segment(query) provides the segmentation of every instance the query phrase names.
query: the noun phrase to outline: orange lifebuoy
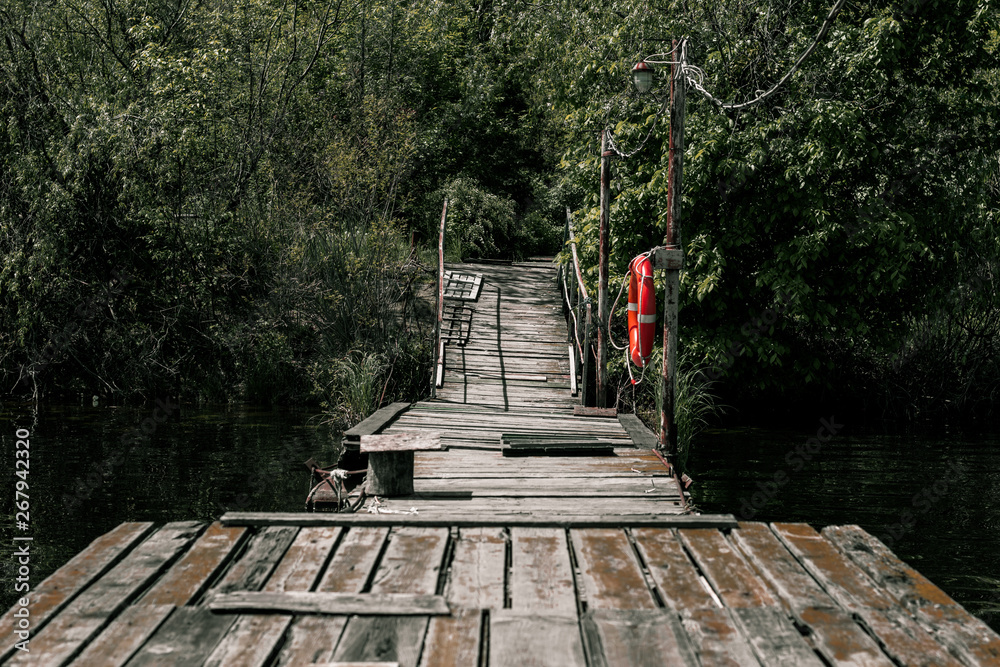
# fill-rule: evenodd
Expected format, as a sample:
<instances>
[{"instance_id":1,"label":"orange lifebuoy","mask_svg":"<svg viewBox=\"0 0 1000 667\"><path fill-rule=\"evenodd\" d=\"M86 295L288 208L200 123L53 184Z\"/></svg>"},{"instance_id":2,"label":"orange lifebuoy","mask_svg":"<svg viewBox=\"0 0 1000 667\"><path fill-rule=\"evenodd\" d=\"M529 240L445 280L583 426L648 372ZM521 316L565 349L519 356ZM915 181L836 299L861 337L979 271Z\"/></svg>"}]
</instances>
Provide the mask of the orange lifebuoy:
<instances>
[{"instance_id":1,"label":"orange lifebuoy","mask_svg":"<svg viewBox=\"0 0 1000 667\"><path fill-rule=\"evenodd\" d=\"M656 310L653 277L653 266L647 255L639 255L631 261L629 267L630 275L628 299L628 317L629 355L633 363L640 368L645 367L651 355L655 336Z\"/></svg>"}]
</instances>

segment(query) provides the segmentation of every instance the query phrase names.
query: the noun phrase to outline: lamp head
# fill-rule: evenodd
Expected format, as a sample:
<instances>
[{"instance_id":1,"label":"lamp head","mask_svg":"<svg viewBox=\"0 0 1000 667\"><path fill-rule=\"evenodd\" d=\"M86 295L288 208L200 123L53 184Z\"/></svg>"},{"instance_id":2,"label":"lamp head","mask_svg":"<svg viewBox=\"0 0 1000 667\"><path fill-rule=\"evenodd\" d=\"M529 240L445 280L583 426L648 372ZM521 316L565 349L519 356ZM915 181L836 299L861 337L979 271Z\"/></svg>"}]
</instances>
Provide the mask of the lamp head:
<instances>
[{"instance_id":1,"label":"lamp head","mask_svg":"<svg viewBox=\"0 0 1000 667\"><path fill-rule=\"evenodd\" d=\"M632 68L632 74L633 82L638 92L643 94L649 91L653 83L654 71L645 61L641 61Z\"/></svg>"}]
</instances>

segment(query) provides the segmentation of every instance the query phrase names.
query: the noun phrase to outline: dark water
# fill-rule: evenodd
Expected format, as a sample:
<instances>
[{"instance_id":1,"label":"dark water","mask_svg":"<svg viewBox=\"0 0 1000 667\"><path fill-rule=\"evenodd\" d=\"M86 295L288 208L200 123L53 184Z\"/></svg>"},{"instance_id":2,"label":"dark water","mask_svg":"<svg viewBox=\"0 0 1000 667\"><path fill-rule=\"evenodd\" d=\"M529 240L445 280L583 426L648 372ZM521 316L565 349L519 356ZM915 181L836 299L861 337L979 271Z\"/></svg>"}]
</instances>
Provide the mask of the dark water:
<instances>
[{"instance_id":1,"label":"dark water","mask_svg":"<svg viewBox=\"0 0 1000 667\"><path fill-rule=\"evenodd\" d=\"M326 464L336 461L337 444L309 412L242 408L203 410L162 405L143 408L48 408L36 416L26 407L0 411L0 437L4 460L0 484L3 514L0 552L3 587L0 603L5 610L14 602L15 569L13 536L32 536L30 583L37 584L96 537L124 521L214 520L226 511L300 511L307 492L308 476L302 462L311 456ZM1000 631L1000 437L945 436L940 438L856 434L840 427L824 442L807 440L823 427L819 419L810 431L713 430L698 437L690 462L695 503L703 512L729 512L748 520L808 522L818 528L832 524L858 524L887 543L893 550L972 611ZM17 481L28 481L30 518L28 531L17 530L14 504ZM31 431L27 480L15 477L17 428ZM127 443L145 428L149 440Z\"/></svg>"},{"instance_id":2,"label":"dark water","mask_svg":"<svg viewBox=\"0 0 1000 667\"><path fill-rule=\"evenodd\" d=\"M886 543L896 553L991 626L1000 631L1000 436L913 436L852 434L844 427L831 436L817 418L815 429L807 432L778 432L747 429L708 432L698 437L690 461L693 499L702 512L731 512L743 520L806 522L818 529L827 525L857 524ZM821 427L827 442L809 441Z\"/></svg>"},{"instance_id":3,"label":"dark water","mask_svg":"<svg viewBox=\"0 0 1000 667\"><path fill-rule=\"evenodd\" d=\"M15 601L13 545L13 536L32 536L30 583L37 584L96 538L124 521L214 520L226 511L301 511L308 489L308 471L302 463L311 456L324 463L336 463L336 444L312 413L243 408L218 410L180 409L163 403L145 408L47 408L36 417L30 409L5 409L0 415L3 464L0 488L3 514L0 550L3 587L0 603L5 611ZM15 476L16 430L30 430L29 472L25 481ZM29 529L19 531L14 503L17 482L27 481L30 507ZM145 429L149 439L135 442L133 436Z\"/></svg>"}]
</instances>

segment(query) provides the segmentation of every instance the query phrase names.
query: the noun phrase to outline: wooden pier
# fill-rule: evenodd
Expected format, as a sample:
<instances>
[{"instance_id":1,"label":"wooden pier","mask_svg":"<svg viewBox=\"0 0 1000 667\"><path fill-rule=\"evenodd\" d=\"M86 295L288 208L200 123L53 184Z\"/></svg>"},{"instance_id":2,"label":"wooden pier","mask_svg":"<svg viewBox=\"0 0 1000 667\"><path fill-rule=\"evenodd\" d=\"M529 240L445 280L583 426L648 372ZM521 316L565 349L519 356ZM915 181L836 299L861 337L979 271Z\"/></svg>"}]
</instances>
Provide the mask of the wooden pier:
<instances>
[{"instance_id":1,"label":"wooden pier","mask_svg":"<svg viewBox=\"0 0 1000 667\"><path fill-rule=\"evenodd\" d=\"M662 515L626 518L597 515L566 520L526 515L499 520L490 515L457 517L452 522L415 515L235 514L207 526L190 522L170 523L157 530L149 523L126 523L100 538L32 591L30 654L16 650L14 609L4 617L2 652L6 665L185 665L359 665L522 667L526 665L576 666L749 665L1000 665L1000 637L858 527L828 527L820 533L803 524L736 523L730 516Z\"/></svg>"},{"instance_id":2,"label":"wooden pier","mask_svg":"<svg viewBox=\"0 0 1000 667\"><path fill-rule=\"evenodd\" d=\"M403 495L370 497L358 513L228 513L213 523L124 523L97 540L30 592L28 652L17 649L18 604L4 616L0 661L14 665L164 665L261 666L284 665L448 667L733 665L737 666L1000 665L1000 636L857 526L828 527L819 532L804 524L737 523L731 515L686 514L683 492L655 447L655 438L634 416L580 408L552 267L536 264L454 267L450 315L436 398L427 402L386 406L346 434L351 446L368 452L383 470L411 470ZM328 489L315 495L318 507L337 501Z\"/></svg>"}]
</instances>

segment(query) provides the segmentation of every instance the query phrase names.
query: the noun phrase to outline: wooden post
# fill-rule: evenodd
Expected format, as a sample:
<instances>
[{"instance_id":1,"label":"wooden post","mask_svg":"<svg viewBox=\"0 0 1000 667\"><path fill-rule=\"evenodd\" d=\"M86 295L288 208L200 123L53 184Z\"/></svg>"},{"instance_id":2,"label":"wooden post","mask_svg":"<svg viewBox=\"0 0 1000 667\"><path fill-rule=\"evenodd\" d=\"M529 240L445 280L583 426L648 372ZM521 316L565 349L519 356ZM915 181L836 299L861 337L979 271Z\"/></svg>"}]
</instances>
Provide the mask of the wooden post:
<instances>
[{"instance_id":1,"label":"wooden post","mask_svg":"<svg viewBox=\"0 0 1000 667\"><path fill-rule=\"evenodd\" d=\"M439 254L437 321L435 332L434 356L435 363L432 371L431 388L431 398L435 398L440 375L443 381L443 373L439 373L439 366L443 366L443 345L441 338L443 319L444 275L444 243L446 218L448 203L445 198L441 217L438 248Z\"/></svg>"},{"instance_id":2,"label":"wooden post","mask_svg":"<svg viewBox=\"0 0 1000 667\"><path fill-rule=\"evenodd\" d=\"M681 202L684 142L685 90L683 66L686 56L686 39L681 39L678 60L682 65L671 65L670 104L670 125L668 167L668 213L664 245L672 249L680 249ZM677 432L675 415L676 393L676 365L678 336L679 269L667 268L666 275L663 332L664 349L661 380L662 402L659 447L672 457L677 455ZM677 48L676 39L673 46Z\"/></svg>"},{"instance_id":3,"label":"wooden post","mask_svg":"<svg viewBox=\"0 0 1000 667\"><path fill-rule=\"evenodd\" d=\"M610 208L610 182L611 178L610 165L611 158L615 153L607 149L607 130L604 129L601 136L600 209L599 234L599 266L597 352L596 393L596 406L602 408L606 406L606 369L608 321L608 247Z\"/></svg>"},{"instance_id":4,"label":"wooden post","mask_svg":"<svg viewBox=\"0 0 1000 667\"><path fill-rule=\"evenodd\" d=\"M440 433L427 431L418 433L408 432L380 435L363 435L360 440L360 451L369 455L366 489L370 495L389 497L413 494L414 460L414 451L441 450Z\"/></svg>"}]
</instances>

